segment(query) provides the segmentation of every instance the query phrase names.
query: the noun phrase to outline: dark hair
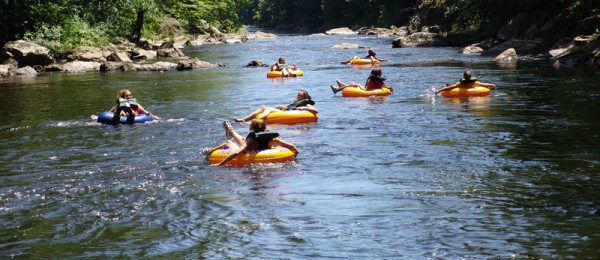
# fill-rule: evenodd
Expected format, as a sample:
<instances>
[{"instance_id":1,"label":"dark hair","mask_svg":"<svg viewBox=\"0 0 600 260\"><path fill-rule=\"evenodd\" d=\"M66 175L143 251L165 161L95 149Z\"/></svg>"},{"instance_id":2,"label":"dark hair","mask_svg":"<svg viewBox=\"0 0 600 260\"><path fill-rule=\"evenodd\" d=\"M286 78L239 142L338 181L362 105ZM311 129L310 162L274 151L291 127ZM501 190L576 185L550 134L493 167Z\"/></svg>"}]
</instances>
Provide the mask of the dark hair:
<instances>
[{"instance_id":1,"label":"dark hair","mask_svg":"<svg viewBox=\"0 0 600 260\"><path fill-rule=\"evenodd\" d=\"M382 72L380 68L374 68L373 70L372 68L371 75L374 76L381 76L382 74Z\"/></svg>"},{"instance_id":2,"label":"dark hair","mask_svg":"<svg viewBox=\"0 0 600 260\"><path fill-rule=\"evenodd\" d=\"M472 75L472 72L468 70L466 70L465 72L464 70L463 77L466 81L467 80L471 79Z\"/></svg>"}]
</instances>

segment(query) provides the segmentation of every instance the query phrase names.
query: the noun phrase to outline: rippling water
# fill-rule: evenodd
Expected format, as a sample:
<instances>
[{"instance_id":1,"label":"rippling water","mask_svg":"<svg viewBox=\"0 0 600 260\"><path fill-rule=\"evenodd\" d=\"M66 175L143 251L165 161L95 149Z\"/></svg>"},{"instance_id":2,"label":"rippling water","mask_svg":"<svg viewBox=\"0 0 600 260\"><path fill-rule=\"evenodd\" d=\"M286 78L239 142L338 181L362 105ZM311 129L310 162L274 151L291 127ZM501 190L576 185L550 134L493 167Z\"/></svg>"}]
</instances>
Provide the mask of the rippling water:
<instances>
[{"instance_id":1,"label":"rippling water","mask_svg":"<svg viewBox=\"0 0 600 260\"><path fill-rule=\"evenodd\" d=\"M0 84L0 258L217 258L264 259L345 258L361 259L552 258L593 258L600 254L600 192L600 122L597 118L600 73L593 70L556 70L522 62L515 68L500 67L487 57L458 55L456 48L391 49L391 39L368 36L327 36L281 35L276 39L259 40L244 44L196 47L186 50L186 54L228 67L184 72L52 74L33 78L4 78ZM209 166L200 151L203 147L216 145L224 139L221 121L242 116L262 105L288 104L299 89L308 89L320 110L318 123L269 126L301 149L295 162L238 168ZM371 69L338 64L353 55L366 56L366 50L330 50L331 45L347 42L371 47L390 61L382 64L383 75L395 89L393 96L382 98L347 98L332 94L328 86L337 79L364 83ZM97 124L89 118L110 107L120 88L129 88L146 108L164 119L156 122L116 127ZM476 77L499 86L489 97L460 100L432 96L433 88L458 80L465 69L472 69ZM304 71L304 78L266 79L267 68L243 68L253 58L271 64L281 55ZM233 123L238 132L246 133L247 125Z\"/></svg>"}]
</instances>

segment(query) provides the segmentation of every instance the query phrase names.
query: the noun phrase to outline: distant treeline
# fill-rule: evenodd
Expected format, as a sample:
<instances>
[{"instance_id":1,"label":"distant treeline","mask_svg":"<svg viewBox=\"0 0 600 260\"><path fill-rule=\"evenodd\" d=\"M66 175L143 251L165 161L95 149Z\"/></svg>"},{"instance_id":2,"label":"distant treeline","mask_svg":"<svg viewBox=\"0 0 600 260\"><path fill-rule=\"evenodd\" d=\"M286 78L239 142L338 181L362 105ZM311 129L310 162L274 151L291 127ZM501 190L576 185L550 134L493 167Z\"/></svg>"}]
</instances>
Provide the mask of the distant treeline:
<instances>
[{"instance_id":1,"label":"distant treeline","mask_svg":"<svg viewBox=\"0 0 600 260\"><path fill-rule=\"evenodd\" d=\"M261 26L275 27L280 26L291 28L291 26L324 29L343 26L348 27L374 26L379 27L402 26L417 22L430 26L437 25L447 30L466 29L492 34L496 32L519 13L527 13L543 22L551 19L561 13L570 16L575 20L583 18L592 13L600 14L600 1L594 0L428 0L298 0L292 1L270 0L253 0L249 8L241 16L244 22L253 22Z\"/></svg>"},{"instance_id":2,"label":"distant treeline","mask_svg":"<svg viewBox=\"0 0 600 260\"><path fill-rule=\"evenodd\" d=\"M243 24L252 24L266 27L301 28L307 30L320 30L337 27L357 27L364 26L383 27L413 25L418 30L420 26L438 25L444 30L467 29L491 36L518 13L526 13L542 21L547 21L559 14L571 16L575 20L600 11L600 1L594 0L400 0L296 0L292 1L278 0L0 0L0 44L17 39L30 40L51 48L104 45L118 37L122 37L135 41L141 37L152 38L166 38L189 34L201 33L208 23L224 32L236 32Z\"/></svg>"}]
</instances>

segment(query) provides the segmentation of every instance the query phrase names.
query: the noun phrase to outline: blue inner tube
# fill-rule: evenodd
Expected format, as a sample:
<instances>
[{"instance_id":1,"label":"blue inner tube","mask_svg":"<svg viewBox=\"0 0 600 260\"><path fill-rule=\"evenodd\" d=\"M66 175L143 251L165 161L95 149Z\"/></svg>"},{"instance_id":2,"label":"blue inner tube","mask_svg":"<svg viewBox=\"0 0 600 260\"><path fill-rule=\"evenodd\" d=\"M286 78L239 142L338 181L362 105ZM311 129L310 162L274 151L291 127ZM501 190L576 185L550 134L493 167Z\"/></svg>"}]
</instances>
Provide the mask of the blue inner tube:
<instances>
[{"instance_id":1,"label":"blue inner tube","mask_svg":"<svg viewBox=\"0 0 600 260\"><path fill-rule=\"evenodd\" d=\"M106 124L114 124L113 119L114 113L109 111L104 111L106 112L103 112L98 115L97 122L103 123ZM134 118L134 123L142 123L146 122L154 120L153 119L153 117L149 115L145 114L140 114ZM127 124L127 116L121 116L119 122L117 123L122 124Z\"/></svg>"}]
</instances>

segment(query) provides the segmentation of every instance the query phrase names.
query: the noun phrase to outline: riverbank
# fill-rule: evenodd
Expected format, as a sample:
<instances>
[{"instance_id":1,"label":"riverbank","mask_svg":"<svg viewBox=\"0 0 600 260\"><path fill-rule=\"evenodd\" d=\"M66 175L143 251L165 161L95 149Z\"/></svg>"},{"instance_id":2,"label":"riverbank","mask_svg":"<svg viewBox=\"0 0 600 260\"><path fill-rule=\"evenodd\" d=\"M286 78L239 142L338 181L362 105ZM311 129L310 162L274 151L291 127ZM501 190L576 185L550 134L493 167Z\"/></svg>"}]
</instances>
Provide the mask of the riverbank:
<instances>
[{"instance_id":1,"label":"riverbank","mask_svg":"<svg viewBox=\"0 0 600 260\"><path fill-rule=\"evenodd\" d=\"M15 76L34 76L40 73L51 72L61 72L76 73L98 71L158 71L203 69L217 67L225 65L211 63L194 58L187 57L183 52L184 48L193 46L242 43L256 39L277 37L273 34L260 32L250 33L230 34L217 32L209 35L199 35L192 39L188 39L184 37L179 37L172 40L154 40L143 39L138 43L133 43L125 39L120 39L104 47L77 47L62 53L51 53L49 49L34 43L21 40L10 42L3 46L0 58L0 77Z\"/></svg>"},{"instance_id":2,"label":"riverbank","mask_svg":"<svg viewBox=\"0 0 600 260\"><path fill-rule=\"evenodd\" d=\"M441 47L449 46L461 48L459 52L466 55L474 55L493 56L497 62L510 66L515 65L520 60L544 60L548 66L559 68L591 67L600 68L600 33L597 28L600 28L600 14L590 16L572 23L565 23L565 17L559 16L540 25L539 21L533 21L527 17L527 14L518 14L496 33L494 37L480 38L476 31L460 30L446 31L438 25L423 26L417 31L411 30L410 25L400 27L382 28L361 28L354 30L347 28L339 28L330 30L325 34L354 34L377 35L383 37L393 37L392 48Z\"/></svg>"}]
</instances>

